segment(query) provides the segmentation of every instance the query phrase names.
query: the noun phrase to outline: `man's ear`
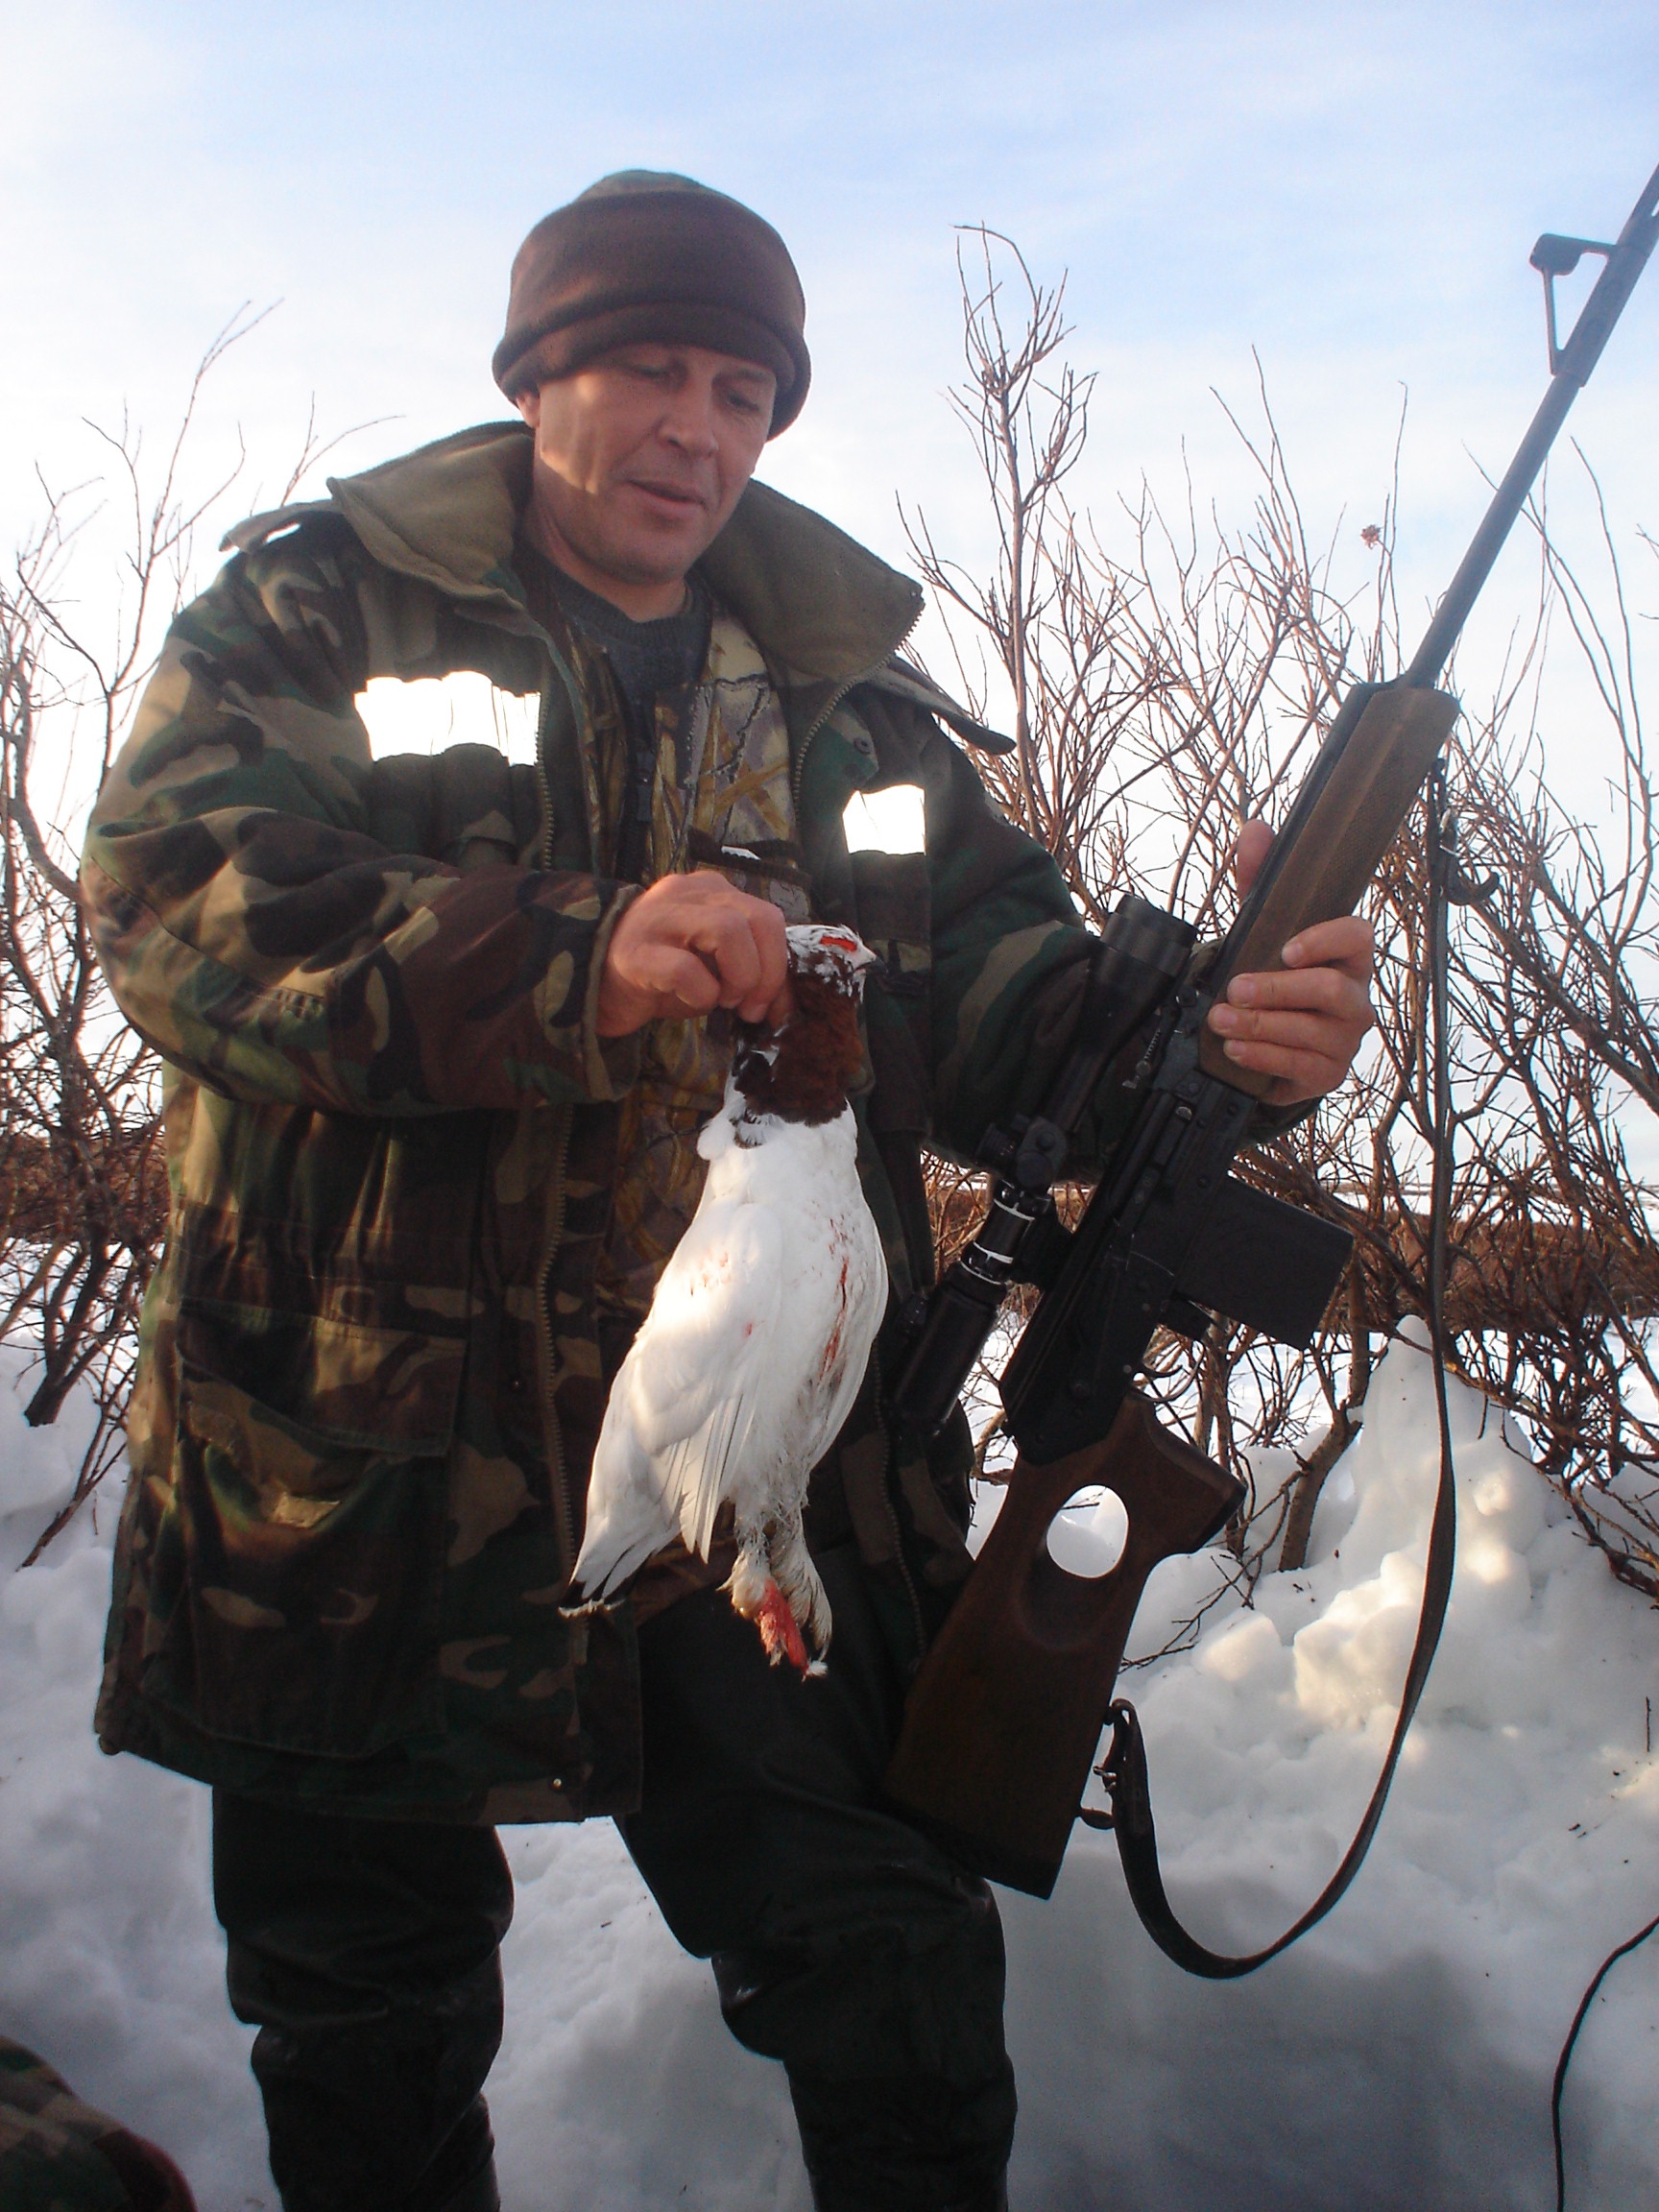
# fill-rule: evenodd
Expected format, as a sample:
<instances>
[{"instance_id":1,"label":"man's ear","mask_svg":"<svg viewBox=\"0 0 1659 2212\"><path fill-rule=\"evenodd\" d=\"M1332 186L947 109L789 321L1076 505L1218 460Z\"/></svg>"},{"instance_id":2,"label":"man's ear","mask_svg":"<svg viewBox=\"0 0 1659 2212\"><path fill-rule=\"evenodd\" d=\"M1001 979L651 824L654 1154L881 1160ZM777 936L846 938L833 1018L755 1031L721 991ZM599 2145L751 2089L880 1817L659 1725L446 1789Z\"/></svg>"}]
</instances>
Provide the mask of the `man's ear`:
<instances>
[{"instance_id":1,"label":"man's ear","mask_svg":"<svg viewBox=\"0 0 1659 2212\"><path fill-rule=\"evenodd\" d=\"M521 390L514 396L514 402L527 424L534 430L539 428L541 406L541 389L538 384Z\"/></svg>"}]
</instances>

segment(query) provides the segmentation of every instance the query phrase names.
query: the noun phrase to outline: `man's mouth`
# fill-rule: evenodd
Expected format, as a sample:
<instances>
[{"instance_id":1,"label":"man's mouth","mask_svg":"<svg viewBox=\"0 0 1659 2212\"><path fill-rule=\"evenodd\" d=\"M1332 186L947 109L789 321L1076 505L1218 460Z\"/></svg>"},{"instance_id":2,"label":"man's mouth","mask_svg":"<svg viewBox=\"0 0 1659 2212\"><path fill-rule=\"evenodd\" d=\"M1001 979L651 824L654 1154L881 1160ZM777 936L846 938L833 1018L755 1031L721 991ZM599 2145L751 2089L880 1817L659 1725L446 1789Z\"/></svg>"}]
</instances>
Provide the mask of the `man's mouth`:
<instances>
[{"instance_id":1,"label":"man's mouth","mask_svg":"<svg viewBox=\"0 0 1659 2212\"><path fill-rule=\"evenodd\" d=\"M633 479L629 480L634 488L649 497L680 509L702 509L707 503L703 495L693 488L664 481Z\"/></svg>"}]
</instances>

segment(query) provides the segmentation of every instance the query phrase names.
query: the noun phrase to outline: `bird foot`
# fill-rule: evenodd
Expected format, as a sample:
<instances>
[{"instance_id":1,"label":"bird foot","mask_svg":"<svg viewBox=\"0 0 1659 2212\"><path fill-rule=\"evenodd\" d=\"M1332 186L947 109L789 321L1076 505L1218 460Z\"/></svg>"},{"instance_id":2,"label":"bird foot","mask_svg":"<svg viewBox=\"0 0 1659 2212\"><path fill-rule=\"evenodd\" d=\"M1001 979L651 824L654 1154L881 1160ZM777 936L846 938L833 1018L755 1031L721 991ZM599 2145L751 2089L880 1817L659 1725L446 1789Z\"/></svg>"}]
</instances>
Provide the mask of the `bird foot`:
<instances>
[{"instance_id":1,"label":"bird foot","mask_svg":"<svg viewBox=\"0 0 1659 2212\"><path fill-rule=\"evenodd\" d=\"M757 1599L745 1594L747 1601L732 1589L733 1608L755 1623L771 1665L776 1666L784 1658L804 1675L824 1671L821 1662L809 1661L801 1628L776 1581L768 1577Z\"/></svg>"},{"instance_id":2,"label":"bird foot","mask_svg":"<svg viewBox=\"0 0 1659 2212\"><path fill-rule=\"evenodd\" d=\"M755 1618L763 1647L773 1667L785 1658L804 1675L808 1671L809 1662L802 1632L786 1600L775 1582L769 1581Z\"/></svg>"}]
</instances>

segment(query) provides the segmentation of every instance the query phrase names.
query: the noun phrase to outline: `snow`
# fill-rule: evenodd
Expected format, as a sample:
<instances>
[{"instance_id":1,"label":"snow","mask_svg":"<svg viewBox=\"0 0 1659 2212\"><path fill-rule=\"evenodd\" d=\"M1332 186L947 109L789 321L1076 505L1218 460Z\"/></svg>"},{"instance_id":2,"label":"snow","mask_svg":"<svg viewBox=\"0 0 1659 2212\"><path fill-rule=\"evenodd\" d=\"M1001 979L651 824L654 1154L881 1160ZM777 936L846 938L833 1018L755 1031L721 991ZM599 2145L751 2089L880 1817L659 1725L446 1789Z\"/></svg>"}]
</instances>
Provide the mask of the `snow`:
<instances>
[{"instance_id":1,"label":"snow","mask_svg":"<svg viewBox=\"0 0 1659 2212\"><path fill-rule=\"evenodd\" d=\"M1659 1769L1648 1746L1659 1622L1588 1552L1499 1419L1455 1384L1460 1565L1446 1638L1372 1858L1330 1921L1258 1977L1223 1987L1182 1977L1142 1935L1123 1895L1111 1838L1079 1832L1052 1901L1007 1895L1011 2037L1023 2095L1011 2198L1017 2212L1090 2212L1119 2201L1156 2212L1542 2211L1553 2202L1548 2123L1550 2073L1578 1997L1603 1955L1654 1912ZM181 2159L205 2212L275 2212L243 2030L228 2015L209 1901L205 1792L130 1759L104 1760L89 1735L114 1499L75 1523L39 1564L0 1582L0 2029L43 2051L88 2096L151 2133ZM1251 1608L1216 1607L1194 1648L1124 1677L1143 1716L1170 1896L1207 1941L1254 1946L1296 1916L1344 1848L1380 1763L1415 1620L1437 1450L1426 1356L1401 1342L1378 1369L1360 1435L1326 1489L1306 1571L1265 1578ZM507 1952L509 2032L491 2088L507 2212L636 2212L681 2203L709 2212L807 2212L781 2077L724 2036L705 1967L678 1953L608 1824L503 1832L519 1888ZM1587 2022L1567 2100L1569 2201L1575 2212L1659 2205L1659 2152L1650 2119L1659 2062L1659 1939L1616 1968ZM22 1428L16 1354L0 1353L0 1567L12 1568L68 1485L75 1459L72 1407L56 1432ZM1146 1650L1215 1589L1215 1560L1160 1568L1137 1634Z\"/></svg>"}]
</instances>

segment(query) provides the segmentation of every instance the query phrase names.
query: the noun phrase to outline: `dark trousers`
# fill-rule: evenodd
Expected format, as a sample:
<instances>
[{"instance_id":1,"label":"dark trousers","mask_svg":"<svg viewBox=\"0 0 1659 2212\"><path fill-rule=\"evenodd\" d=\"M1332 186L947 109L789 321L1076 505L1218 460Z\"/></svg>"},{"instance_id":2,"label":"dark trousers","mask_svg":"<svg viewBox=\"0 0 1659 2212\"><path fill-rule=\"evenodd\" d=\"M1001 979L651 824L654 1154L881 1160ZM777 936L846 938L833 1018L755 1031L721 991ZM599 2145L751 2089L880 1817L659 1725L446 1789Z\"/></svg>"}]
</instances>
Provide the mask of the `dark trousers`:
<instances>
[{"instance_id":1,"label":"dark trousers","mask_svg":"<svg viewBox=\"0 0 1659 2212\"><path fill-rule=\"evenodd\" d=\"M645 1737L643 1805L618 1825L677 1939L712 1961L724 2016L740 2043L785 2065L816 2202L824 2212L992 2212L999 2204L1016 2104L1000 2025L1004 1960L991 1892L878 1805L878 1789L902 1697L849 1550L821 1559L836 1620L828 1677L805 1680L767 1665L757 1635L713 1590L681 1599L641 1631ZM482 2086L501 2033L497 1946L511 1912L510 1879L492 1832L301 1814L220 1795L215 1804L215 1899L229 1938L229 1989L237 2016L259 2026L252 2061L265 2099L272 2162L286 2212L482 2212L493 2202Z\"/></svg>"}]
</instances>

